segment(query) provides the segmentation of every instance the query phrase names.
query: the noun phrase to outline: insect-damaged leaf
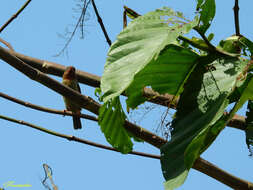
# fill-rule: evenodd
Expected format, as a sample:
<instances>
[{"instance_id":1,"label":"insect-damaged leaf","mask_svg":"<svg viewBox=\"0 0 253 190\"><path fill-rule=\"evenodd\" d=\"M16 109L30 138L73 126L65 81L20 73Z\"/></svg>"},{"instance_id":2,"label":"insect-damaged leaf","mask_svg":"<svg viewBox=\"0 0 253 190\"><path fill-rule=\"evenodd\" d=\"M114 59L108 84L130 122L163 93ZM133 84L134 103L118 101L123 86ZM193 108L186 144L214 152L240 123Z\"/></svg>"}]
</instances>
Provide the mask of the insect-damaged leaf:
<instances>
[{"instance_id":1,"label":"insect-damaged leaf","mask_svg":"<svg viewBox=\"0 0 253 190\"><path fill-rule=\"evenodd\" d=\"M164 177L167 180L166 187L170 184L174 184L175 180L182 182L181 184L177 183L173 188L175 188L181 185L186 177L185 173L191 168L194 162L199 156L211 143L223 128L226 122L226 118L222 118L223 113L228 103L227 97L228 97L237 85L238 80L244 80L239 77L243 72L247 64L245 60L237 58L230 58L221 58L214 61L209 60L209 63L212 62L213 71L206 71L207 68L200 63L192 73L187 82L184 91L181 96L177 109L176 117L172 123L172 136L171 140L161 148L161 163ZM181 181L177 178L181 176Z\"/></svg>"},{"instance_id":2,"label":"insect-damaged leaf","mask_svg":"<svg viewBox=\"0 0 253 190\"><path fill-rule=\"evenodd\" d=\"M200 14L200 18L198 28L199 31L204 34L209 27L215 15L216 9L215 0L196 0L198 1L196 9L199 13Z\"/></svg>"}]
</instances>

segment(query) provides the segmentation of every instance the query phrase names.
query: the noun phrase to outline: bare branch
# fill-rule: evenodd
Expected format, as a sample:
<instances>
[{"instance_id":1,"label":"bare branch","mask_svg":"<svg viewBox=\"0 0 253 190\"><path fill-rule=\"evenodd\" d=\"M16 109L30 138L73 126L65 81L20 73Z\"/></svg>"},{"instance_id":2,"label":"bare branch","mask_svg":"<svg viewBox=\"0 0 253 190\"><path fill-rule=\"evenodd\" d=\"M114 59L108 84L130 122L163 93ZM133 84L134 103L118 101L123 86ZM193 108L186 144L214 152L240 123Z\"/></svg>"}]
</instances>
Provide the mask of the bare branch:
<instances>
[{"instance_id":1,"label":"bare branch","mask_svg":"<svg viewBox=\"0 0 253 190\"><path fill-rule=\"evenodd\" d=\"M67 110L63 111L61 110L51 109L40 106L27 102L21 100L10 96L0 92L0 97L7 99L18 104L22 105L26 107L32 108L32 109L41 111L49 113L57 114L65 116L65 115L70 116L76 115L69 111ZM85 114L81 114L77 116L80 116L82 118L94 121L98 121L97 117Z\"/></svg>"},{"instance_id":2,"label":"bare branch","mask_svg":"<svg viewBox=\"0 0 253 190\"><path fill-rule=\"evenodd\" d=\"M17 12L17 13L12 16L0 29L0 33L12 22L16 17L17 19L17 17L27 6L31 1L32 0L28 0Z\"/></svg>"},{"instance_id":3,"label":"bare branch","mask_svg":"<svg viewBox=\"0 0 253 190\"><path fill-rule=\"evenodd\" d=\"M232 188L233 189L240 190L252 190L253 188L253 184L250 182L243 180L232 175L223 170L220 169L214 165L205 160L201 159L203 158L198 158L202 161L198 162L195 162L194 167L199 171L209 176L214 178L214 179L218 180L224 184ZM208 173L205 172L209 171L208 172Z\"/></svg>"},{"instance_id":4,"label":"bare branch","mask_svg":"<svg viewBox=\"0 0 253 190\"><path fill-rule=\"evenodd\" d=\"M87 9L89 4L90 4L90 0L88 2L85 0L83 4L83 6L81 14L77 22L73 31L67 41L63 48L62 48L58 54L55 55L58 56L62 54L66 49L72 40L79 26L83 27L83 21L86 14Z\"/></svg>"},{"instance_id":5,"label":"bare branch","mask_svg":"<svg viewBox=\"0 0 253 190\"><path fill-rule=\"evenodd\" d=\"M123 29L127 27L127 17L126 10L124 10L123 15Z\"/></svg>"},{"instance_id":6,"label":"bare branch","mask_svg":"<svg viewBox=\"0 0 253 190\"><path fill-rule=\"evenodd\" d=\"M39 126L23 121L0 115L0 118L11 122L17 123L21 125L27 126L34 129L38 130L51 135L66 139L70 141L72 141L80 143L85 144L96 147L100 148L117 152L121 152L109 146L108 146L100 144L90 141L80 138L71 135L67 135L56 132ZM145 157L157 159L161 159L159 155L150 154L141 152L134 151L132 151L127 154L131 154Z\"/></svg>"},{"instance_id":7,"label":"bare branch","mask_svg":"<svg viewBox=\"0 0 253 190\"><path fill-rule=\"evenodd\" d=\"M14 51L14 50L10 43L9 43L1 38L0 37L0 42L1 42L6 46L12 51Z\"/></svg>"},{"instance_id":8,"label":"bare branch","mask_svg":"<svg viewBox=\"0 0 253 190\"><path fill-rule=\"evenodd\" d=\"M102 20L99 14L95 3L94 0L91 0L95 13L97 17L98 22L102 30L107 42L110 47L111 45L112 44L107 32L104 25Z\"/></svg>"},{"instance_id":9,"label":"bare branch","mask_svg":"<svg viewBox=\"0 0 253 190\"><path fill-rule=\"evenodd\" d=\"M235 26L236 36L240 36L240 32L239 19L239 9L238 0L235 0L235 3L233 8L234 12L234 18Z\"/></svg>"}]
</instances>

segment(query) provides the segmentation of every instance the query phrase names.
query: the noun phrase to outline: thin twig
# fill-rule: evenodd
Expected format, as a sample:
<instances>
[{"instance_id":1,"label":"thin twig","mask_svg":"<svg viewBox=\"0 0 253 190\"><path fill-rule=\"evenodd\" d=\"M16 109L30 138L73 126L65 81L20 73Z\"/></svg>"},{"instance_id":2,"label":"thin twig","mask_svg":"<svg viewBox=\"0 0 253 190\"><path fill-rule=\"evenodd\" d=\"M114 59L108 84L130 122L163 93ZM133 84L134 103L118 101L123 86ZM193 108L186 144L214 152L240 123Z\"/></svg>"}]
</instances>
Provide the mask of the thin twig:
<instances>
[{"instance_id":1,"label":"thin twig","mask_svg":"<svg viewBox=\"0 0 253 190\"><path fill-rule=\"evenodd\" d=\"M66 68L65 66L52 62L38 59L15 52L12 52L6 49L6 51L14 55L25 62L27 64L35 68L36 68L42 72L58 76L62 76ZM143 96L147 98L150 102L167 107L168 107L168 105L174 106L174 104L170 104L174 96L169 94L161 95L159 93L155 92L149 88L144 88L143 92ZM78 70L77 73L77 77L79 82L96 88L96 87L100 87L100 77L96 75L82 71ZM228 124L229 127L238 128L236 129L244 130L246 125L245 124L245 117L237 115L235 115L231 121ZM177 106L173 107L170 107L175 109L176 107Z\"/></svg>"},{"instance_id":2,"label":"thin twig","mask_svg":"<svg viewBox=\"0 0 253 190\"><path fill-rule=\"evenodd\" d=\"M53 109L47 108L40 106L27 102L21 100L10 96L6 94L0 92L0 97L7 99L18 104L22 105L26 107L33 108L31 109L42 111L44 112L57 114L65 116L65 115L70 116L76 115L71 112L72 111L65 110L65 111ZM98 121L97 117L85 114L81 114L77 116L80 116L82 118L94 121Z\"/></svg>"},{"instance_id":3,"label":"thin twig","mask_svg":"<svg viewBox=\"0 0 253 190\"><path fill-rule=\"evenodd\" d=\"M98 22L102 30L107 42L109 45L110 47L111 45L112 44L107 32L104 25L102 20L99 14L95 3L94 0L91 0L93 6L97 19Z\"/></svg>"},{"instance_id":4,"label":"thin twig","mask_svg":"<svg viewBox=\"0 0 253 190\"><path fill-rule=\"evenodd\" d=\"M117 152L121 152L120 151L108 146L100 144L90 141L80 138L79 138L75 136L62 134L45 128L20 120L17 120L13 118L8 117L1 115L0 114L0 118L8 121L16 123L33 128L34 129L44 132L51 135L66 139L70 141L73 141L89 145L100 148ZM160 156L141 152L133 151L132 151L127 154L131 154L145 157L157 159L160 159Z\"/></svg>"},{"instance_id":5,"label":"thin twig","mask_svg":"<svg viewBox=\"0 0 253 190\"><path fill-rule=\"evenodd\" d=\"M9 43L1 38L0 37L0 42L1 42L6 46L12 51L14 51L14 50L10 43Z\"/></svg>"},{"instance_id":6,"label":"thin twig","mask_svg":"<svg viewBox=\"0 0 253 190\"><path fill-rule=\"evenodd\" d=\"M86 14L87 9L89 4L90 4L90 0L87 2L88 1L84 1L83 8L80 16L75 27L67 41L64 46L60 51L59 53L54 56L58 56L62 54L66 49L72 40L77 30L80 25L83 26L83 21Z\"/></svg>"},{"instance_id":7,"label":"thin twig","mask_svg":"<svg viewBox=\"0 0 253 190\"><path fill-rule=\"evenodd\" d=\"M126 10L124 10L123 15L123 29L127 27L127 15Z\"/></svg>"},{"instance_id":8,"label":"thin twig","mask_svg":"<svg viewBox=\"0 0 253 190\"><path fill-rule=\"evenodd\" d=\"M0 29L0 33L12 22L16 17L17 19L17 17L27 6L31 1L32 0L28 0L17 12L17 13L12 16Z\"/></svg>"},{"instance_id":9,"label":"thin twig","mask_svg":"<svg viewBox=\"0 0 253 190\"><path fill-rule=\"evenodd\" d=\"M68 98L70 98L77 103L82 107L96 114L97 114L100 107L100 104L99 104L90 98L82 95L76 91L72 90L72 89L65 86L37 70L26 64L4 48L0 47L0 58L13 67L32 79L37 81L60 94ZM160 149L167 141L160 137L148 131L147 130L129 122L130 121L125 121L124 127L128 131L137 137L154 146ZM207 166L207 162L203 162L203 159L199 158L194 162L193 168L199 170L199 171L204 170L208 176L213 177L213 173L209 172L206 168L211 167L215 172L215 179L223 183L224 183L233 188L233 184L241 184L243 180L238 179L231 184L231 180L234 180L234 176L229 174L230 175L224 175L224 171L214 166ZM72 136L71 137L67 136L70 141L74 139L79 140ZM248 185L252 184L249 182L244 182ZM59 135L57 132L55 135ZM48 131L47 129L44 130ZM40 130L42 129L37 129Z\"/></svg>"},{"instance_id":10,"label":"thin twig","mask_svg":"<svg viewBox=\"0 0 253 190\"><path fill-rule=\"evenodd\" d=\"M235 0L234 9L233 7L234 13L234 18L235 26L236 36L240 36L240 32L239 19L239 9L238 0Z\"/></svg>"}]
</instances>

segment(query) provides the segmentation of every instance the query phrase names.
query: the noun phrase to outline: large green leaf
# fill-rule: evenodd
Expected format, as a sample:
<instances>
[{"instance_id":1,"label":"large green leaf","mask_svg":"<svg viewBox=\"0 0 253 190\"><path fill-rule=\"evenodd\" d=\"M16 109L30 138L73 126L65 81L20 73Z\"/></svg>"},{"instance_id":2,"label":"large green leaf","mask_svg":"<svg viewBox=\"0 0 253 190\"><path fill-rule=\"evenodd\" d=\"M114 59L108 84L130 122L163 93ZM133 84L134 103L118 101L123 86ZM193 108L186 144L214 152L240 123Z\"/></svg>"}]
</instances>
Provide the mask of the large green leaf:
<instances>
[{"instance_id":1,"label":"large green leaf","mask_svg":"<svg viewBox=\"0 0 253 190\"><path fill-rule=\"evenodd\" d=\"M197 0L197 6L196 10L199 12L200 16L199 24L198 27L198 31L204 34L209 27L215 15L216 9L215 0Z\"/></svg>"},{"instance_id":2,"label":"large green leaf","mask_svg":"<svg viewBox=\"0 0 253 190\"><path fill-rule=\"evenodd\" d=\"M177 95L181 92L184 84L186 80L190 74L197 64L198 55L187 49L174 45L167 45L156 60L151 61L145 68L136 75L135 74L134 80L126 91L127 97L128 97L127 101L127 105L132 108L134 108L146 100L143 96L143 88L147 86L151 86L153 90L157 91L161 94L167 93Z\"/></svg>"},{"instance_id":3,"label":"large green leaf","mask_svg":"<svg viewBox=\"0 0 253 190\"><path fill-rule=\"evenodd\" d=\"M118 35L117 39L110 48L103 75L101 81L101 89L104 94L103 99L105 102L118 96L131 85L134 80L134 77L146 67L150 63L155 63L161 51L169 44L177 44L177 37L188 32L199 23L197 16L191 23L183 17L181 13L175 12L171 9L167 8L163 8L163 9L148 13L135 19Z\"/></svg>"},{"instance_id":4,"label":"large green leaf","mask_svg":"<svg viewBox=\"0 0 253 190\"><path fill-rule=\"evenodd\" d=\"M133 146L132 142L128 133L123 126L125 122L126 117L122 109L119 98L115 98L114 100L106 102L100 109L99 112L99 124L101 127L101 129L105 136L107 140L111 145L122 153L127 153L131 151Z\"/></svg>"},{"instance_id":5,"label":"large green leaf","mask_svg":"<svg viewBox=\"0 0 253 190\"><path fill-rule=\"evenodd\" d=\"M220 119L214 118L215 124L209 126L209 127L205 128L193 139L191 143L187 148L185 152L185 163L188 168L190 168L195 160L198 158L201 153L209 147L211 143L215 140L217 136L225 126L227 123L234 115L243 105L247 100L253 97L253 94L250 89L249 88L251 82L250 82L252 77L250 77L246 81L247 70L249 67L248 62L250 61L242 59L239 59L239 63L237 73L236 82L233 86L232 90L234 91L235 88L239 88L242 87L241 91L241 95L239 99L230 112L229 115L223 115ZM227 99L223 102L225 107L220 107L220 111L221 111L219 115L223 114L223 112L228 104L229 104L229 99ZM232 91L227 90L230 94ZM218 115L217 113L216 116Z\"/></svg>"},{"instance_id":6,"label":"large green leaf","mask_svg":"<svg viewBox=\"0 0 253 190\"><path fill-rule=\"evenodd\" d=\"M211 66L212 64L213 71L206 71L207 67L202 66L206 63L200 63L196 68L189 78L185 86L185 89L181 96L177 109L176 117L173 121L171 127L173 128L171 141L165 144L161 149L161 161L164 178L167 180L166 187L171 186L167 183L169 182L173 188L179 187L180 183L175 183L175 180L183 183L183 182L186 177L184 174L191 168L195 160L210 144L219 132L224 126L226 122L226 118L222 118L223 113L228 103L227 97L228 97L237 85L237 81L240 75L243 72L247 62L242 59L236 58L220 58L213 61L208 56L209 60L204 60ZM173 184L177 184L177 186L173 187Z\"/></svg>"}]
</instances>

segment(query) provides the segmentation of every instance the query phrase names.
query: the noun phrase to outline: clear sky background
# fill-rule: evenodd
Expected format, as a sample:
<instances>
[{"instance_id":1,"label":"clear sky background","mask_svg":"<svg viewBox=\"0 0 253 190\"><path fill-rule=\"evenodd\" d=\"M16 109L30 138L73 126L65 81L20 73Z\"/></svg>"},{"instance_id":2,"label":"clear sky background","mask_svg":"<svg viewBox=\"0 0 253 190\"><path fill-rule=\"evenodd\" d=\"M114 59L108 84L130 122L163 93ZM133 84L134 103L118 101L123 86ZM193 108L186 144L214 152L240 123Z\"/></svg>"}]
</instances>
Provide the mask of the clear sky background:
<instances>
[{"instance_id":1,"label":"clear sky background","mask_svg":"<svg viewBox=\"0 0 253 190\"><path fill-rule=\"evenodd\" d=\"M46 163L53 169L53 177L60 190L77 189L86 189L135 190L139 189L152 190L163 190L163 179L159 160L129 155L125 155L69 141L46 134L27 127L0 120L0 127L1 139L0 186L9 181L13 181L17 184L31 184L32 187L22 189L45 189L41 184L41 180L45 175L41 164ZM89 15L84 27L85 38L81 40L79 31L72 41L68 49L68 57L66 54L54 57L66 43L66 39L60 38L58 34L64 34L67 27L71 32L80 13L73 10L81 2L72 0L66 1L59 0L49 1L34 1L0 34L0 37L11 43L15 50L26 55L59 63L67 66L72 65L81 70L101 76L103 72L108 46L95 17L91 5L88 11ZM226 128L220 135L212 146L204 153L202 157L223 169L241 178L252 181L253 160L249 155L245 142L245 135L243 131ZM65 117L32 110L0 98L0 114L29 122L66 134L73 135L103 144L107 144L104 137L96 123L82 119L83 128L80 132L73 130L71 117ZM142 14L166 6L182 12L188 18L193 18L196 4L196 0L155 0L151 1L121 0L114 1L96 0L97 5L112 42L116 39L117 35L122 29L123 4ZM0 60L0 91L20 99L43 106L63 110L64 104L61 96L38 83L29 79L4 62ZM233 18L233 0L217 1L216 15L211 28L207 31L215 34L214 40L216 44L221 40L235 33ZM195 170L191 170L186 182L180 189L187 190L193 189L197 190L230 189L217 181ZM240 1L240 17L241 33L247 37L253 40L251 17L253 1ZM17 0L11 0L0 3L0 26L4 23L22 6L25 1ZM142 126L152 131L156 129L160 119L160 114L164 109L157 107L141 121ZM145 143L140 143L134 145L134 150L157 154L159 154L159 150ZM94 89L81 84L82 93L94 97ZM245 108L239 111L243 115ZM53 77L60 81L61 78ZM82 113L88 113L84 109ZM10 187L6 190L15 188Z\"/></svg>"}]
</instances>

